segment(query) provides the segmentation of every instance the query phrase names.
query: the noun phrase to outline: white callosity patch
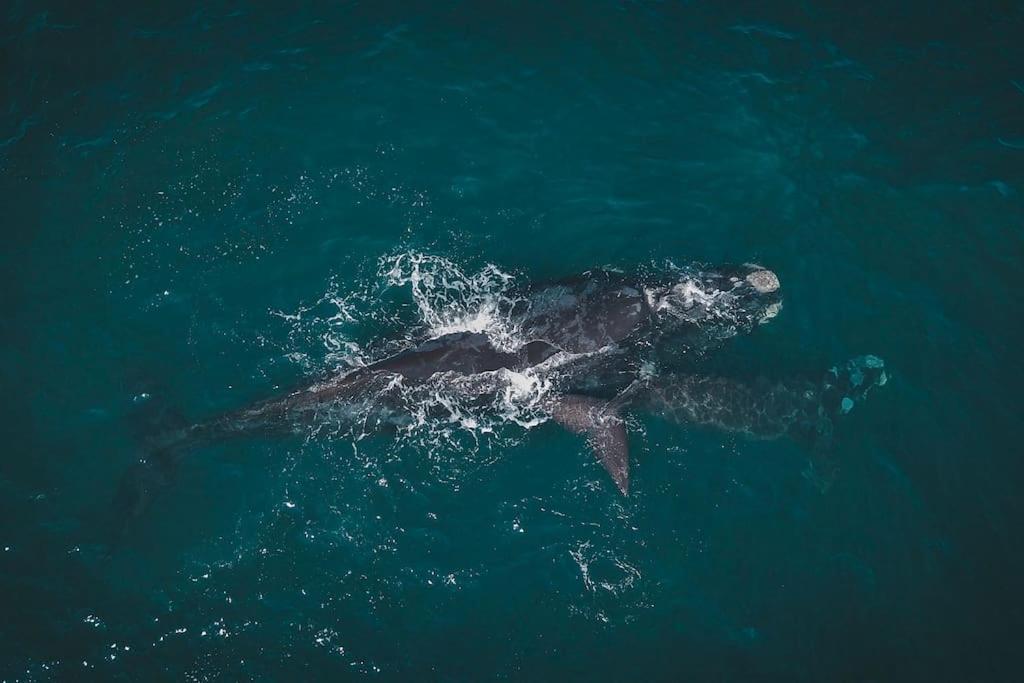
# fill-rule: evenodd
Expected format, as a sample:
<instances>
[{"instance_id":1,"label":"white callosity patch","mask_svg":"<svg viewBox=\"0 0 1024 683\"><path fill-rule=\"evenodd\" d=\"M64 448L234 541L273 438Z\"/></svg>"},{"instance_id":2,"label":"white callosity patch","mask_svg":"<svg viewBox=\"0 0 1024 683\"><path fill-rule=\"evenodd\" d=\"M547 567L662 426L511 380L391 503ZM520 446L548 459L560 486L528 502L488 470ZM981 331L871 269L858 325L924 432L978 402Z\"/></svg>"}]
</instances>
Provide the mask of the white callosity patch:
<instances>
[{"instance_id":1,"label":"white callosity patch","mask_svg":"<svg viewBox=\"0 0 1024 683\"><path fill-rule=\"evenodd\" d=\"M888 377L884 369L885 365L882 359L873 355L865 355L850 360L843 366L836 366L830 369L826 379L826 388L843 394L839 402L839 413L847 414L861 401L867 396L874 387L883 386L887 383Z\"/></svg>"},{"instance_id":2,"label":"white callosity patch","mask_svg":"<svg viewBox=\"0 0 1024 683\"><path fill-rule=\"evenodd\" d=\"M770 293L778 290L780 286L779 278L771 271L764 269L748 274L746 279L759 293Z\"/></svg>"}]
</instances>

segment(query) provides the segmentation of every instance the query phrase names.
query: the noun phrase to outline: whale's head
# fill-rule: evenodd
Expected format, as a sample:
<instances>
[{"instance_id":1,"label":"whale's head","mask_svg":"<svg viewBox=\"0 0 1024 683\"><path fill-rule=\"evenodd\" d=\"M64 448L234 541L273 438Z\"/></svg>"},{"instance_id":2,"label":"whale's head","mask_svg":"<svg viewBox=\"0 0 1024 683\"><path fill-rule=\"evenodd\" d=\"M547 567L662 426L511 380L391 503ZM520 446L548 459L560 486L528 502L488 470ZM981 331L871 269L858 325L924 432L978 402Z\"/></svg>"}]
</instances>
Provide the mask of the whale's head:
<instances>
[{"instance_id":1,"label":"whale's head","mask_svg":"<svg viewBox=\"0 0 1024 683\"><path fill-rule=\"evenodd\" d=\"M782 308L780 281L774 272L758 264L748 263L737 266L721 266L680 270L660 285L646 290L647 302L657 318L659 327L664 331L698 332L701 339L710 342L749 332L774 318Z\"/></svg>"}]
</instances>

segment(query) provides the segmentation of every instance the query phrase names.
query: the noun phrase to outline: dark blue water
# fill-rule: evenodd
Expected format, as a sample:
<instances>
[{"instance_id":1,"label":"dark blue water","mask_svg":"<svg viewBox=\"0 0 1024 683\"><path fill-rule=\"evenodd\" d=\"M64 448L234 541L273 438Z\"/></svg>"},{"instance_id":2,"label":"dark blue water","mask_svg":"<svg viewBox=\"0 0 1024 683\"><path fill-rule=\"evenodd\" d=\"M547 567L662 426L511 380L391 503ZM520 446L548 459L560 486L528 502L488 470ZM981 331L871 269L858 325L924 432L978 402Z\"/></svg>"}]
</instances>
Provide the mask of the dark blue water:
<instances>
[{"instance_id":1,"label":"dark blue water","mask_svg":"<svg viewBox=\"0 0 1024 683\"><path fill-rule=\"evenodd\" d=\"M340 3L309 4L5 3L0 20L0 304L0 680L654 679L659 680L1016 680L1022 605L1021 329L1024 235L1024 9L1011 3L905 3L892 7L789 3ZM387 283L391 265L421 255L471 289L472 309L494 292L489 263L521 282L542 281L603 265L630 270L654 262L759 262L779 273L786 306L773 322L706 359L710 369L777 376L814 373L857 353L884 356L891 380L841 426L838 479L824 494L802 477L808 454L791 442L752 440L635 416L633 491L622 499L579 439L551 425L347 440L324 432L215 446L195 454L112 554L103 541L113 490L139 450L138 403L157 402L193 420L241 405L374 350L454 301L443 296L417 307L410 283Z\"/></svg>"}]
</instances>

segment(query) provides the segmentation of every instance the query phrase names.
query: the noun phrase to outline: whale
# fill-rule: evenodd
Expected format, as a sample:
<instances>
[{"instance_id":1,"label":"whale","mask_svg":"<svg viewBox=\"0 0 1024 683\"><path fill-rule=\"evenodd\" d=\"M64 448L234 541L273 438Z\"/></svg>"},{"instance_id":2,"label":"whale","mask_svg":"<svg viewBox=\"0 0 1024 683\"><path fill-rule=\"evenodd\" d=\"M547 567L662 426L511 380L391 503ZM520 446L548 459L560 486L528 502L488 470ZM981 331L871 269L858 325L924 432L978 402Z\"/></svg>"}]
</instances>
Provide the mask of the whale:
<instances>
[{"instance_id":1,"label":"whale","mask_svg":"<svg viewBox=\"0 0 1024 683\"><path fill-rule=\"evenodd\" d=\"M554 419L575 432L586 435L595 453L621 492L626 495L629 489L629 453L624 414L631 411L648 413L680 425L710 428L759 440L789 439L806 448L811 457L803 475L824 492L832 485L837 471L834 449L837 422L863 402L874 389L885 385L889 379L883 359L873 355L862 355L833 366L816 381L805 378L770 379L762 375L749 379L691 373L655 373L635 381L616 397L606 400L583 394L571 394L555 399L552 409Z\"/></svg>"},{"instance_id":2,"label":"whale","mask_svg":"<svg viewBox=\"0 0 1024 683\"><path fill-rule=\"evenodd\" d=\"M700 358L731 338L750 333L777 316L782 306L780 279L774 272L753 262L740 265L671 267L655 272L627 273L600 268L567 278L523 287L514 293L502 314L515 332L513 343L483 332L457 331L414 339L407 348L364 365L313 378L288 392L146 437L115 498L121 519L138 517L158 492L168 485L181 461L203 446L237 438L301 433L324 423L355 425L362 434L409 428L418 421L450 419L451 399L463 406L485 409L503 399L524 379L547 388L532 407L561 427L584 437L622 495L629 493L629 451L624 417L630 410L645 410L689 422L765 434L766 412L755 407L764 403L757 393L723 379L714 382L697 374L653 376L643 370L662 347ZM734 405L745 395L747 411L725 410L728 395ZM804 411L818 410L825 398L804 404ZM774 428L780 435L797 431L791 426ZM450 401L430 401L441 391ZM793 388L793 397L807 388ZM777 390L772 401L786 393Z\"/></svg>"}]
</instances>

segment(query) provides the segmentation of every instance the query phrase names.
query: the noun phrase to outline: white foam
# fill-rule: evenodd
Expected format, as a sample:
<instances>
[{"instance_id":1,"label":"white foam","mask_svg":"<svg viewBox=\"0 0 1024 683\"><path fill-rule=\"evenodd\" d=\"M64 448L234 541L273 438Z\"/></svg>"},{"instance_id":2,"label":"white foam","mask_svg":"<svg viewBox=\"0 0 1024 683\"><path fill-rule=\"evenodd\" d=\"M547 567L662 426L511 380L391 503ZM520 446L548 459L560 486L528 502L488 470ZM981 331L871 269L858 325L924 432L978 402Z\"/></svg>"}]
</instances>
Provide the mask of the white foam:
<instances>
[{"instance_id":1,"label":"white foam","mask_svg":"<svg viewBox=\"0 0 1024 683\"><path fill-rule=\"evenodd\" d=\"M490 263L475 274L468 274L451 261L441 257L411 251L381 259L380 274L389 286L409 286L423 323L432 338L460 332L486 333L498 348L509 349L518 347L522 342L508 312L513 302L507 293L514 280L513 276Z\"/></svg>"},{"instance_id":2,"label":"white foam","mask_svg":"<svg viewBox=\"0 0 1024 683\"><path fill-rule=\"evenodd\" d=\"M460 332L484 333L499 350L516 350L527 342L513 319L512 310L517 302L512 293L514 277L490 263L473 272L442 257L409 251L379 259L375 277L352 286L335 283L316 301L293 312L272 312L291 327L289 357L301 362L305 371L329 371L358 367L416 345L424 339ZM562 366L580 357L570 353L556 353L539 365L522 371L506 369L471 375L448 374L410 383L398 375L383 377L366 392L365 401L320 407L308 435L346 439L358 443L384 422L396 428L397 440L436 462L441 478L458 478L457 472L470 466L484 436L493 445L513 443L523 438L526 431L548 420L551 391ZM374 339L358 343L354 338L360 323L399 323L408 329L404 339ZM384 294L402 288L400 301L411 295L418 321L410 327L407 315L408 307ZM324 364L311 362L317 346L323 349Z\"/></svg>"}]
</instances>

